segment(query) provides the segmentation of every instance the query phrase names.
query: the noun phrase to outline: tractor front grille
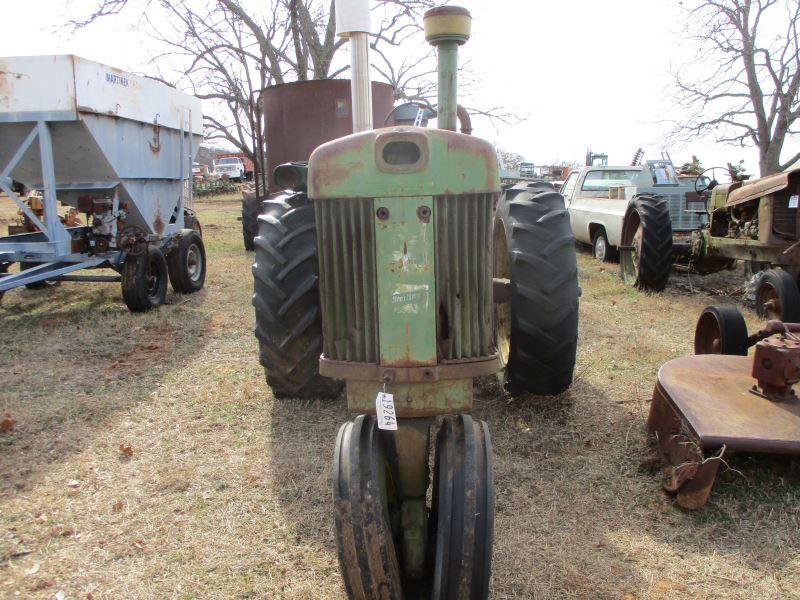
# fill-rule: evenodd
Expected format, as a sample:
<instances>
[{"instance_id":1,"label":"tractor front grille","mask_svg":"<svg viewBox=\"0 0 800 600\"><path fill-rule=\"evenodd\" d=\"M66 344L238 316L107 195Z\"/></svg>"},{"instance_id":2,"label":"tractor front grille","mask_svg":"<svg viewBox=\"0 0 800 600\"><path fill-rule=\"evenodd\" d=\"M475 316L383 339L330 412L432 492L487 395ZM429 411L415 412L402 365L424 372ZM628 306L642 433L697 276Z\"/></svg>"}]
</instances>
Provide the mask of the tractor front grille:
<instances>
[{"instance_id":1,"label":"tractor front grille","mask_svg":"<svg viewBox=\"0 0 800 600\"><path fill-rule=\"evenodd\" d=\"M320 278L320 292L323 322L323 355L330 360L376 364L380 361L374 219L373 199L324 199L315 202ZM496 193L435 197L435 223L437 338L439 360L461 360L490 356L493 352L492 319L493 293L491 268L492 222Z\"/></svg>"},{"instance_id":2,"label":"tractor front grille","mask_svg":"<svg viewBox=\"0 0 800 600\"><path fill-rule=\"evenodd\" d=\"M789 208L789 194L777 193L773 195L773 229L775 233L793 239L797 237L797 228L798 208Z\"/></svg>"},{"instance_id":3,"label":"tractor front grille","mask_svg":"<svg viewBox=\"0 0 800 600\"><path fill-rule=\"evenodd\" d=\"M492 243L492 218L497 194L469 194L454 196L440 196L436 198L436 283L438 314L438 334L440 359L451 360L485 357L492 353L492 311L493 301L491 249Z\"/></svg>"},{"instance_id":4,"label":"tractor front grille","mask_svg":"<svg viewBox=\"0 0 800 600\"><path fill-rule=\"evenodd\" d=\"M315 202L315 208L321 287L321 300L323 323L323 353L326 358L343 361L377 363L379 354L377 306L375 241L373 218L373 203L371 199L327 199Z\"/></svg>"},{"instance_id":5,"label":"tractor front grille","mask_svg":"<svg viewBox=\"0 0 800 600\"><path fill-rule=\"evenodd\" d=\"M684 191L677 193L665 193L659 192L668 202L672 228L673 231L689 231L699 229L705 221L705 216L701 214L687 212L687 199Z\"/></svg>"}]
</instances>

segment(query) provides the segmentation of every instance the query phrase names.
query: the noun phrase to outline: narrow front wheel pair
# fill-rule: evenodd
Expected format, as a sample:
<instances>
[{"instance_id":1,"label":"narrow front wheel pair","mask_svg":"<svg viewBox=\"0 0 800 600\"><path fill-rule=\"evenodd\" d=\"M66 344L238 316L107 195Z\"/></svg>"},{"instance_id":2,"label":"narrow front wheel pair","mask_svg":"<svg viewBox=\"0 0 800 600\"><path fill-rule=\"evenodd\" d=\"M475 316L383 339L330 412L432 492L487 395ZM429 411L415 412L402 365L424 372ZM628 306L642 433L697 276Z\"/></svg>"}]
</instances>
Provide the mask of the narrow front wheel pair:
<instances>
[{"instance_id":1,"label":"narrow front wheel pair","mask_svg":"<svg viewBox=\"0 0 800 600\"><path fill-rule=\"evenodd\" d=\"M338 555L346 589L350 599L365 600L376 598L397 600L420 593L432 600L480 600L488 597L494 520L494 499L490 435L486 424L462 414L445 417L436 433L430 507L428 513L428 568L422 579L412 579L403 573L400 558L402 534L396 512L401 500L394 482L399 478L387 461L382 436L393 434L379 431L373 417L364 414L341 427L336 442L333 479Z\"/></svg>"}]
</instances>

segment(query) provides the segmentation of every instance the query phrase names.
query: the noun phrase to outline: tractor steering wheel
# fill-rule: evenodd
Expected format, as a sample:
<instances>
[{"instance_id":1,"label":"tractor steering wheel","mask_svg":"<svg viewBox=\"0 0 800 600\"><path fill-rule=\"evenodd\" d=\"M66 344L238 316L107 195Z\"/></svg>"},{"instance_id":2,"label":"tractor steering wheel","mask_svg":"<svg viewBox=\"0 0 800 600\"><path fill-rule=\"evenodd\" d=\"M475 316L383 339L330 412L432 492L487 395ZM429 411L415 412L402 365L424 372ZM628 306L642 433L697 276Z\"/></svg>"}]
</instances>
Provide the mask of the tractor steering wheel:
<instances>
[{"instance_id":1,"label":"tractor steering wheel","mask_svg":"<svg viewBox=\"0 0 800 600\"><path fill-rule=\"evenodd\" d=\"M720 182L716 176L716 171L721 171L727 175L729 179L730 177L728 169L720 167L712 167L702 171L695 180L694 185L694 189L697 194L701 195L707 191L713 190ZM710 172L710 177L705 175Z\"/></svg>"}]
</instances>

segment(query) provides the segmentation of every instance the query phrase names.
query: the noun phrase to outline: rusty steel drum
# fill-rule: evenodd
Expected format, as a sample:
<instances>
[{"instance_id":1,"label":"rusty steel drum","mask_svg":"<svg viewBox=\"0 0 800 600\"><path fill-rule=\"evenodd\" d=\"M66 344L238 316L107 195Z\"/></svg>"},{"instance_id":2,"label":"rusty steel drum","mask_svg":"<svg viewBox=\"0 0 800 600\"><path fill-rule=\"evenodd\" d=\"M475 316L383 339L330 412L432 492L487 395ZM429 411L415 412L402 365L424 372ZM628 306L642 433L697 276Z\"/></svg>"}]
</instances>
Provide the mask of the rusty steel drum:
<instances>
[{"instance_id":1,"label":"rusty steel drum","mask_svg":"<svg viewBox=\"0 0 800 600\"><path fill-rule=\"evenodd\" d=\"M272 176L275 166L292 161L307 161L315 148L323 143L352 134L351 94L350 79L302 81L268 87L261 92L261 101L265 124L265 136L268 155L268 178L270 191L275 191ZM373 124L375 128L383 127L384 121L391 110L394 100L394 89L389 84L372 82Z\"/></svg>"}]
</instances>

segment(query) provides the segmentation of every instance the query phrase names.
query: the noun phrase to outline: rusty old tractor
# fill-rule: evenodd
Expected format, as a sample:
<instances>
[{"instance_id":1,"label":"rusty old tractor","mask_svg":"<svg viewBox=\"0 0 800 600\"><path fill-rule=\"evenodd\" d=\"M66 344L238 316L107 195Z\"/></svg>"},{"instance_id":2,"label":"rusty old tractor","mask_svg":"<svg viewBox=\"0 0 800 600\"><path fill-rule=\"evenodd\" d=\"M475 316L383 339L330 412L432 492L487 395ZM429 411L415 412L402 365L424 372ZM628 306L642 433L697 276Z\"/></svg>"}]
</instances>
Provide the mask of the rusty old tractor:
<instances>
[{"instance_id":1,"label":"rusty old tractor","mask_svg":"<svg viewBox=\"0 0 800 600\"><path fill-rule=\"evenodd\" d=\"M579 291L574 243L562 197L550 185L528 184L501 190L497 158L491 143L456 131L457 48L469 38L471 16L463 7L433 8L425 14L425 37L437 50L439 65L438 129L408 126L371 129L365 32L346 15L337 14L337 24L351 39L354 134L321 145L312 154L307 168L296 164L277 167L273 179L287 192L267 204L259 219L254 276L257 334L273 394L290 397L336 396L345 382L347 406L357 416L339 429L334 454L333 479L336 534L344 583L350 598L486 598L490 579L494 512L491 441L487 424L472 417L474 377L501 373L511 391L556 394L570 386L575 362Z\"/></svg>"},{"instance_id":2,"label":"rusty old tractor","mask_svg":"<svg viewBox=\"0 0 800 600\"><path fill-rule=\"evenodd\" d=\"M655 435L666 463L664 489L675 495L678 505L690 509L700 508L707 502L723 455L738 452L800 455L800 401L792 387L800 381L800 324L771 320L758 332L749 336L743 317L736 308L711 306L704 310L697 324L694 343L695 355L676 359L664 364L659 371L647 424L648 430ZM749 347L754 347L753 356L747 357Z\"/></svg>"},{"instance_id":3,"label":"rusty old tractor","mask_svg":"<svg viewBox=\"0 0 800 600\"><path fill-rule=\"evenodd\" d=\"M708 225L692 233L690 243L680 249L692 268L701 273L712 272L731 267L737 261L743 261L750 272L757 274L755 288L756 310L759 316L795 322L800 321L800 292L797 285L800 272L800 212L797 207L800 194L800 168L749 181L745 181L729 175L730 182L717 184L716 172L728 173L730 169L715 168L704 171L696 182L696 190L707 199Z\"/></svg>"}]
</instances>

